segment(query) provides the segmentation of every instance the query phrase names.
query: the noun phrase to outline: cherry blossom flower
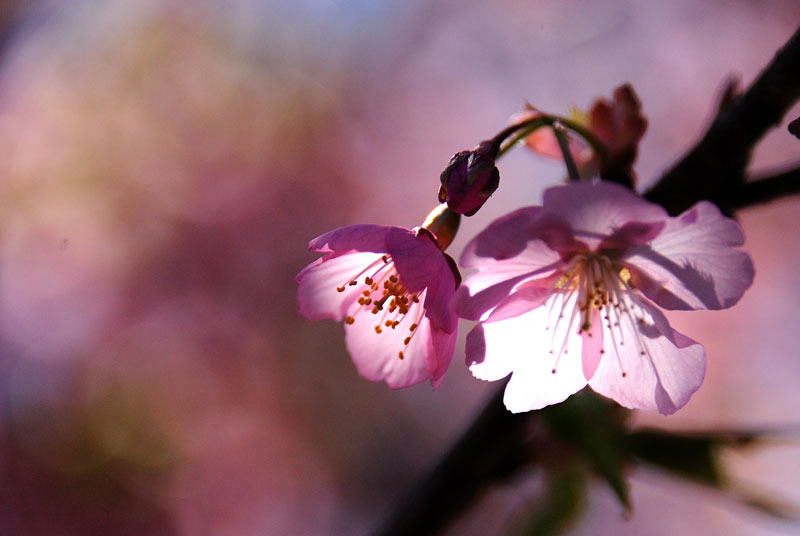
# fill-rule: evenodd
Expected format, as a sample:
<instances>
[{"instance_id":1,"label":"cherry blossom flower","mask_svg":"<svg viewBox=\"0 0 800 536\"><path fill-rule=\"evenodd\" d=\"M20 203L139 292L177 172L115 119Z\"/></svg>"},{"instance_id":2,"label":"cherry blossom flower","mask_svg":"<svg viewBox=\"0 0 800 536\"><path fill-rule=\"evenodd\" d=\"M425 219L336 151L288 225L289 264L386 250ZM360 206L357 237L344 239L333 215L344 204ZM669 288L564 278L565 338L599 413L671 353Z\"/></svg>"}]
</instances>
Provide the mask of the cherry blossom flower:
<instances>
[{"instance_id":1,"label":"cherry blossom flower","mask_svg":"<svg viewBox=\"0 0 800 536\"><path fill-rule=\"evenodd\" d=\"M465 280L453 300L459 316L482 321L467 337L467 364L475 377L494 382L512 373L503 401L512 412L529 411L562 401L586 385L628 408L653 409L668 415L683 407L702 382L705 370L705 350L700 344L671 328L658 306L667 309L723 309L735 304L752 282L754 271L750 256L735 248L744 242L741 227L710 202L700 202L677 217L669 217L665 210L617 184L575 182L545 191L543 206L523 208L497 220L468 244L462 258L462 267L478 269Z\"/></svg>"},{"instance_id":2,"label":"cherry blossom flower","mask_svg":"<svg viewBox=\"0 0 800 536\"><path fill-rule=\"evenodd\" d=\"M328 318L344 322L347 348L360 374L370 381L385 381L390 388L406 387L429 379L434 388L438 387L452 357L456 336L457 318L449 303L457 286L456 273L450 259L437 247L436 236L425 228L414 230L399 227L359 224L333 230L311 241L308 249L326 254L303 269L296 277L298 285L298 311L311 320Z\"/></svg>"}]
</instances>

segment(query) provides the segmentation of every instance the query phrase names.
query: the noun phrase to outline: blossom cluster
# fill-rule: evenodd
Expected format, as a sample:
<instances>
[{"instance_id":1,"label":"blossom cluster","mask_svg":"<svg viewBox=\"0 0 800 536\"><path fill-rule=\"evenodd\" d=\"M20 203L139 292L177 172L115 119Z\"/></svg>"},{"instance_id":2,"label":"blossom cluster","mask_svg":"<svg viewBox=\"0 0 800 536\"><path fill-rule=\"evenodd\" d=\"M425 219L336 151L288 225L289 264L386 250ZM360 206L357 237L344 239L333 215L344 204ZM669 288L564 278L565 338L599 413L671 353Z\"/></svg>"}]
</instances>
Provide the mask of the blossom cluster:
<instances>
[{"instance_id":1,"label":"blossom cluster","mask_svg":"<svg viewBox=\"0 0 800 536\"><path fill-rule=\"evenodd\" d=\"M442 175L441 200L446 202L419 229L353 224L312 239L309 248L324 255L297 274L299 313L311 319L330 318L344 322L346 346L360 374L370 381L384 381L394 389L426 381L438 388L454 354L458 318L478 322L466 336L466 363L474 377L492 382L510 376L503 401L511 412L529 411L562 401L586 386L628 408L673 413L685 405L704 380L706 352L701 344L672 328L661 310L722 309L735 305L752 282L755 271L750 257L738 248L745 241L740 225L709 202L701 202L676 217L632 191L631 181L574 181L545 190L541 205L524 207L494 221L467 244L457 264L471 273L460 283L459 267L444 251L456 229L459 214L474 215L500 182L495 165L500 138L456 155ZM636 118L638 103L629 87L615 93L615 104L594 105L595 137L605 144L600 167L610 163L626 177L646 122ZM582 149L579 160L586 170L593 157ZM527 146L540 151L543 137L538 134ZM538 121L537 114L527 114L522 121Z\"/></svg>"}]
</instances>

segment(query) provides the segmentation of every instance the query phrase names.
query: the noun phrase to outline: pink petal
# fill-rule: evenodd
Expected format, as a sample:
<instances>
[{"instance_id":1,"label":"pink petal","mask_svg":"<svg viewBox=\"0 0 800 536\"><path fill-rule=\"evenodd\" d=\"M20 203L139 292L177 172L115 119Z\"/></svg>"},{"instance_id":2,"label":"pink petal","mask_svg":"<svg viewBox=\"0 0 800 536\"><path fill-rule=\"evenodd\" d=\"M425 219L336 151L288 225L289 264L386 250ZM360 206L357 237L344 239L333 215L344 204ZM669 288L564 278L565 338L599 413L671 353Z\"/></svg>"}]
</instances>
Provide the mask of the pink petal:
<instances>
[{"instance_id":1,"label":"pink petal","mask_svg":"<svg viewBox=\"0 0 800 536\"><path fill-rule=\"evenodd\" d=\"M563 159L563 154L554 133L551 128L544 127L536 130L525 138L525 144L533 151L550 158ZM567 137L569 149L573 158L578 166L580 167L591 159L593 154L591 148L574 136L568 133Z\"/></svg>"},{"instance_id":2,"label":"pink petal","mask_svg":"<svg viewBox=\"0 0 800 536\"><path fill-rule=\"evenodd\" d=\"M467 363L474 376L480 379L494 380L514 371L505 392L504 403L511 412L529 411L560 402L586 385L580 358L581 339L574 322L570 324L569 317L574 307L574 297L561 308L560 297L552 296L556 303L549 303L522 315L495 322L481 324L470 333L467 340ZM567 312L566 317L556 324L562 309ZM566 353L561 352L564 339L568 339L565 347Z\"/></svg>"},{"instance_id":3,"label":"pink petal","mask_svg":"<svg viewBox=\"0 0 800 536\"><path fill-rule=\"evenodd\" d=\"M339 321L343 320L348 310L356 301L362 290L366 287L362 284L354 286L347 285L348 281L372 263L381 258L381 254L371 253L353 253L337 256L328 256L317 260L307 266L297 275L296 280L298 284L297 301L299 313L309 319L314 320L329 318ZM345 292L338 292L336 288L345 285Z\"/></svg>"},{"instance_id":4,"label":"pink petal","mask_svg":"<svg viewBox=\"0 0 800 536\"><path fill-rule=\"evenodd\" d=\"M431 328L431 340L433 347L433 352L429 354L427 364L433 389L437 389L441 383L444 375L448 368L453 356L457 336L455 331L448 333L439 329Z\"/></svg>"},{"instance_id":5,"label":"pink petal","mask_svg":"<svg viewBox=\"0 0 800 536\"><path fill-rule=\"evenodd\" d=\"M592 309L592 313L590 325L590 329L582 332L582 349L581 358L583 374L587 381L591 379L595 373L602 357L601 350L604 344L603 333L603 326L600 313L598 309Z\"/></svg>"},{"instance_id":6,"label":"pink petal","mask_svg":"<svg viewBox=\"0 0 800 536\"><path fill-rule=\"evenodd\" d=\"M625 250L632 247L646 244L658 236L662 231L666 224L666 220L655 222L628 222L618 229L609 237L604 239L598 249L610 249Z\"/></svg>"},{"instance_id":7,"label":"pink petal","mask_svg":"<svg viewBox=\"0 0 800 536\"><path fill-rule=\"evenodd\" d=\"M528 226L539 217L542 207L526 207L515 211L496 220L469 242L461 256L461 264L468 268L480 266L485 258L497 259L506 259L518 255L524 248L530 237L527 232Z\"/></svg>"},{"instance_id":8,"label":"pink petal","mask_svg":"<svg viewBox=\"0 0 800 536\"><path fill-rule=\"evenodd\" d=\"M622 315L619 328L613 328L616 344L612 343L611 331L606 325L604 334L605 352L599 366L588 384L597 392L614 400L627 408L654 410L666 415L672 414L686 404L691 396L701 385L705 371L705 351L701 345L672 329L663 314L646 299L639 297L636 301L636 311L644 321L641 325L634 317Z\"/></svg>"},{"instance_id":9,"label":"pink petal","mask_svg":"<svg viewBox=\"0 0 800 536\"><path fill-rule=\"evenodd\" d=\"M630 265L634 283L649 298L662 307L669 309L722 309L735 305L752 282L754 274L753 262L747 254L734 248L743 243L744 238L740 225L734 220L723 216L715 205L708 202L700 202L677 218L670 219L664 229L649 245L632 248L623 260Z\"/></svg>"},{"instance_id":10,"label":"pink petal","mask_svg":"<svg viewBox=\"0 0 800 536\"><path fill-rule=\"evenodd\" d=\"M516 287L528 280L547 278L563 266L563 262L556 253L548 249L553 255L553 262L543 266L538 266L525 261L525 253L521 254L513 259L502 261L495 261L487 260L481 269L466 278L456 292L452 302L453 306L459 317L472 320L479 320L484 313L494 307L511 294ZM542 242L532 242L528 245L534 247Z\"/></svg>"},{"instance_id":11,"label":"pink petal","mask_svg":"<svg viewBox=\"0 0 800 536\"><path fill-rule=\"evenodd\" d=\"M399 228L390 228L386 238L388 249L403 285L410 291L419 292L427 288L424 306L434 327L450 333L456 329L457 317L449 304L456 287L455 277L445 257L432 240L423 234L418 236L412 231Z\"/></svg>"},{"instance_id":12,"label":"pink petal","mask_svg":"<svg viewBox=\"0 0 800 536\"><path fill-rule=\"evenodd\" d=\"M409 328L419 306L412 307L405 320L394 329L383 326L381 333L376 333L375 326L382 324L382 314L373 315L366 311L362 311L354 316L354 321L352 325L345 324L345 340L348 351L360 375L366 379L374 382L385 381L390 388L403 388L430 379L435 371L431 370L430 363L438 363L431 339L430 322L424 318L419 323L409 345L404 345L404 339L412 334ZM399 352L403 352L403 360L399 356Z\"/></svg>"},{"instance_id":13,"label":"pink petal","mask_svg":"<svg viewBox=\"0 0 800 536\"><path fill-rule=\"evenodd\" d=\"M369 224L356 224L339 228L328 232L310 241L308 246L310 250L321 252L346 252L352 250L367 252L386 252L386 234L391 229L403 229L396 227L391 227Z\"/></svg>"},{"instance_id":14,"label":"pink petal","mask_svg":"<svg viewBox=\"0 0 800 536\"><path fill-rule=\"evenodd\" d=\"M478 268L478 271L468 276L459 288L453 301L453 306L461 318L476 320L507 297L517 285L531 278L546 277L563 265L562 256L546 242L560 246L572 242L571 236L563 234L567 231L560 220L549 218L543 219L539 207L530 207L515 212L494 222L468 244L462 256L462 266Z\"/></svg>"},{"instance_id":15,"label":"pink petal","mask_svg":"<svg viewBox=\"0 0 800 536\"><path fill-rule=\"evenodd\" d=\"M491 313L486 320L486 322L495 322L518 316L534 309L542 306L553 293L552 284L552 277L545 280L536 280L526 283L521 286L499 304Z\"/></svg>"},{"instance_id":16,"label":"pink petal","mask_svg":"<svg viewBox=\"0 0 800 536\"><path fill-rule=\"evenodd\" d=\"M530 278L531 274L527 273L501 281L485 288L481 288L486 282L493 281L493 277L490 273L486 273L487 278L483 278L484 273L480 272L469 277L457 290L452 300L452 306L459 317L469 320L480 320L488 312L509 296L518 283Z\"/></svg>"},{"instance_id":17,"label":"pink petal","mask_svg":"<svg viewBox=\"0 0 800 536\"><path fill-rule=\"evenodd\" d=\"M612 234L630 221L645 222L657 222L666 220L668 216L665 210L658 205L648 202L629 189L617 184L609 182L588 183L584 182L572 182L568 185L547 189L544 194L544 210L558 214L575 230L576 237L598 238ZM590 240L589 244L592 248L596 247L599 241Z\"/></svg>"},{"instance_id":18,"label":"pink petal","mask_svg":"<svg viewBox=\"0 0 800 536\"><path fill-rule=\"evenodd\" d=\"M462 265L467 268L484 266L487 260L501 261L523 256L523 260L533 266L549 264L554 260L554 251L566 251L576 248L576 242L568 225L558 214L545 212L541 207L527 207L513 212L493 222L473 239L466 247L461 258Z\"/></svg>"}]
</instances>

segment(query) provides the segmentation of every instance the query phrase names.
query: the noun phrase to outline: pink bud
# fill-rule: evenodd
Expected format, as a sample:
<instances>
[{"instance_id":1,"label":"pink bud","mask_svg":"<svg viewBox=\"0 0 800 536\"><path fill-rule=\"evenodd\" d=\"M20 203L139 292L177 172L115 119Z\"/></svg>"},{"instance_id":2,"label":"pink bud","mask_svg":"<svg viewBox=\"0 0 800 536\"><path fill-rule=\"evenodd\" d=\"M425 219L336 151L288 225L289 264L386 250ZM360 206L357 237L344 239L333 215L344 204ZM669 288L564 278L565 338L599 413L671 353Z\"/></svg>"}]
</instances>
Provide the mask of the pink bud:
<instances>
[{"instance_id":1,"label":"pink bud","mask_svg":"<svg viewBox=\"0 0 800 536\"><path fill-rule=\"evenodd\" d=\"M470 216L476 213L497 188L499 184L499 172L495 165L495 160L498 150L497 144L491 141L485 141L473 150L456 153L451 159L440 177L442 184L439 191L439 201L448 205L453 212Z\"/></svg>"}]
</instances>

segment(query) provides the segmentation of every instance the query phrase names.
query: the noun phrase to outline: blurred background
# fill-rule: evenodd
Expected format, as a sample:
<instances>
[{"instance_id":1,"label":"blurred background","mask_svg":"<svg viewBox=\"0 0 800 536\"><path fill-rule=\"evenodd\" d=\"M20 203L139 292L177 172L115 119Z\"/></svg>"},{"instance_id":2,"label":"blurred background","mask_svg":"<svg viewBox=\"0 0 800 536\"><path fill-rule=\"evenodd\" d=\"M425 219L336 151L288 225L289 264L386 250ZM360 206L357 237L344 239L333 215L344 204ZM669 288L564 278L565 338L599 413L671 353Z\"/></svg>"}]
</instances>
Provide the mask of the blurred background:
<instances>
[{"instance_id":1,"label":"blurred background","mask_svg":"<svg viewBox=\"0 0 800 536\"><path fill-rule=\"evenodd\" d=\"M636 2L632 0L438 1L411 0L41 1L0 1L0 504L0 535L178 535L365 534L382 520L397 499L431 467L472 420L495 387L473 379L463 364L463 333L448 375L436 393L426 383L399 392L361 380L345 351L340 324L306 321L296 313L294 274L316 257L305 249L308 240L334 227L359 222L417 226L436 202L439 174L451 155L495 134L526 101L553 114L588 105L627 80L635 86L650 122L636 166L642 190L691 145L711 117L724 80L734 73L747 85L800 24L800 3L790 0ZM637 422L666 428L785 427L798 424L800 277L800 200L784 200L739 214L757 270L756 283L736 308L718 313L687 312L669 315L674 327L707 345L708 379L686 408L671 418L639 413ZM632 476L633 518L626 520L610 491L600 484L592 489L586 515L573 528L574 534L791 534L799 529L702 490L643 469ZM519 149L501 161L501 187L478 215L466 221L450 252L455 255L489 221L517 207L539 203L542 190L561 181L564 168ZM788 442L725 458L742 485L800 504L800 448ZM502 533L537 495L537 474L524 474L493 490L449 532L470 535ZM800 144L782 125L757 150L753 168L768 171L798 161Z\"/></svg>"}]
</instances>

